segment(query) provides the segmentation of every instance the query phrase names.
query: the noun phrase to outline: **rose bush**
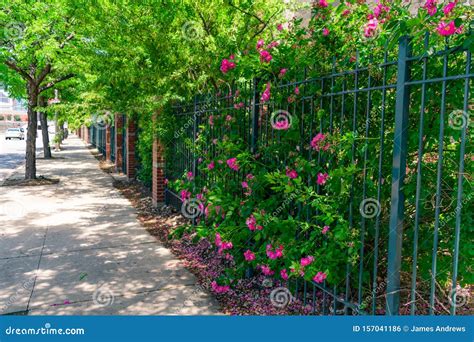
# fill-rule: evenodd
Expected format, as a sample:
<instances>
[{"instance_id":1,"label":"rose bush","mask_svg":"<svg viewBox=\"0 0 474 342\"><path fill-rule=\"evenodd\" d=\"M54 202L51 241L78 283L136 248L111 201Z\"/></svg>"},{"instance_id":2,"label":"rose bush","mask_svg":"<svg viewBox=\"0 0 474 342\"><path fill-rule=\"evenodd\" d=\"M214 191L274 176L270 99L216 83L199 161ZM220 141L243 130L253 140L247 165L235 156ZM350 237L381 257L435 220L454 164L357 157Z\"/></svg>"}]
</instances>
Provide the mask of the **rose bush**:
<instances>
[{"instance_id":1,"label":"rose bush","mask_svg":"<svg viewBox=\"0 0 474 342\"><path fill-rule=\"evenodd\" d=\"M220 71L224 90L218 94L231 109L201 117L197 139L182 139L197 158L199 174L190 176L188 172L168 185L184 200L197 199L202 214L189 229L213 242L228 266L227 271L212 285L216 292L225 293L234 280L253 270L285 281L292 278L301 278L318 283L341 284L346 276L347 265L356 266L363 250L375 250L373 232L366 232L357 217L359 207L349 202L360 190L375 193L379 185L381 193L381 225L387 225L390 199L391 166L391 149L379 168L378 159L368 160L366 151L381 151L379 140L370 140L370 130L352 130L350 123L333 126L329 103L322 104L309 115L294 115L270 123L275 103L304 112L304 95L328 92L328 84L319 87L289 82L322 75L338 70L351 70L357 66L396 59L398 38L408 33L412 38L414 53L431 53L444 48L446 36L452 46L463 45L472 50L473 38L469 31L473 11L459 2L441 3L429 0L414 14L406 1L380 1L372 7L363 1L348 1L332 7L325 1L313 1L311 22L305 27L298 18L278 25L274 31L256 39L253 45L242 51L226 51L214 67ZM436 190L436 175L431 166L436 163L439 118L432 116L425 120L424 144L426 171L421 198L425 204ZM409 120L413 128L410 132L406 187L407 220L414 219L418 134L418 116ZM460 132L451 131L445 138L446 156L444 181L452 191L447 198L457 191ZM251 89L244 81L258 77L259 142L254 146L247 135L251 119ZM448 214L452 208L445 207L439 250L450 250L455 217ZM431 266L431 247L425 242L419 250L419 275L428 279ZM423 213L420 222L420 237L429 238L433 232L434 220L431 208ZM459 92L450 92L447 107L452 110L463 106L463 83L457 85ZM372 82L396 81L396 70L383 73L373 67ZM451 259L441 255L439 259L443 285L449 282ZM439 90L429 89L426 107L439 113ZM471 245L466 243L461 248L460 269L470 270L469 251ZM465 65L461 54L449 61L451 70L462 74ZM473 218L467 214L461 238L467 241L472 229ZM437 77L442 67L438 59L431 67L427 76ZM470 272L461 271L461 284L472 283ZM334 80L333 88L351 85L351 80ZM409 230L405 235L405 246L412 247L413 232ZM364 279L370 279L371 260L365 263ZM394 105L394 92L386 92L386 102ZM419 96L413 96L412 108L420 109ZM393 127L387 129L384 139L390 141L393 137ZM367 114L367 120L377 120L379 110ZM431 32L428 52L425 37L426 31ZM472 204L472 195L464 204L467 208ZM410 251L405 251L405 260L410 261ZM422 68L414 71L414 77L420 76ZM467 172L472 171L472 163L466 163ZM383 176L381 180L376 178L380 170ZM414 89L413 94L419 95L420 89ZM468 149L468 162L473 160ZM393 113L387 113L387 118L393 118ZM366 74L360 81L369 80Z\"/></svg>"}]
</instances>

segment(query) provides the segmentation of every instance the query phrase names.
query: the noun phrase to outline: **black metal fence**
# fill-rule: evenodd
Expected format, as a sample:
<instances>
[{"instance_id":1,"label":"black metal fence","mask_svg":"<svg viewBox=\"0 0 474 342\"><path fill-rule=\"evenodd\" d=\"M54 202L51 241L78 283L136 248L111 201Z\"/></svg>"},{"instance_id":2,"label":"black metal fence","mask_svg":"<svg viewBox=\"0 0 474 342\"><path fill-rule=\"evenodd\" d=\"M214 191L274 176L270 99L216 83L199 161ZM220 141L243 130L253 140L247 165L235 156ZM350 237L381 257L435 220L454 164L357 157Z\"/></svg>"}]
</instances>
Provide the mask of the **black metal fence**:
<instances>
[{"instance_id":1,"label":"black metal fence","mask_svg":"<svg viewBox=\"0 0 474 342\"><path fill-rule=\"evenodd\" d=\"M469 142L472 84L471 53L459 45L430 53L430 38L427 33L423 43L414 46L407 37L400 40L397 58L389 58L397 55L387 50L379 63L370 58L363 60L357 55L352 68L333 62L332 72L324 76L317 75L318 70L304 69L293 83L280 82L272 87L270 102L260 100L266 82L257 79L232 86L230 92L195 97L193 103L175 106L176 130L174 140L170 143L166 174L169 180L180 178L186 171L193 171L199 186L214 183L216 178L198 172L198 155L194 154L201 125L211 132L205 143L205 150L215 153L213 141L231 135L244 144L251 155L257 155L263 167L272 163L286 167L287 158L279 153L279 144L291 144L293 151L310 160L317 158L318 165L325 165L329 170L354 165L354 170L347 185L341 184L339 200L335 205L347 221L352 234L358 238L357 259L348 260L340 282L320 284L296 279L290 285L292 292L305 303L311 303L314 312L322 314L455 314L459 301L458 284L472 283L471 238L473 224L472 205L472 146ZM349 150L333 152L345 155L334 158L312 153L307 147L317 133L326 133L341 137L350 132ZM308 206L296 205L293 200L284 210L300 220L318 222L318 212ZM276 128L281 117L299 130L298 139L282 140L284 131ZM229 127L209 125L209 116L229 114L236 121ZM166 201L180 206L179 196L167 188ZM311 179L307 179L307 186L313 186L320 195L325 191ZM304 239L306 232L300 231L296 239ZM242 177L246 170L240 170L235 177ZM236 87L240 93L238 103L235 98Z\"/></svg>"}]
</instances>

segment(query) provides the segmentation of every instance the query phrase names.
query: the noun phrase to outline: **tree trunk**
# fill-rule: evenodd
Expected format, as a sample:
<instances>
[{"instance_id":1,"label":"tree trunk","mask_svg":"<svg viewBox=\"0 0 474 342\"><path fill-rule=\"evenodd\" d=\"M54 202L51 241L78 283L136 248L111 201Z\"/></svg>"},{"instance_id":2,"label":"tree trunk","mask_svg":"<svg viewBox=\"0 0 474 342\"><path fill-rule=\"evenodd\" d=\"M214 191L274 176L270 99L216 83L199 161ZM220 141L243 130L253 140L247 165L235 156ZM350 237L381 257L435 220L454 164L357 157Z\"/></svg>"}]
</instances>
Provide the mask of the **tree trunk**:
<instances>
[{"instance_id":1,"label":"tree trunk","mask_svg":"<svg viewBox=\"0 0 474 342\"><path fill-rule=\"evenodd\" d=\"M48 159L52 158L51 151L51 149L49 145L49 139L48 126L47 113L45 112L41 112L40 115L40 122L42 133L43 149L44 159ZM40 96L39 99L39 106L44 107L46 106L46 100L44 96Z\"/></svg>"},{"instance_id":2,"label":"tree trunk","mask_svg":"<svg viewBox=\"0 0 474 342\"><path fill-rule=\"evenodd\" d=\"M34 84L29 83L27 87L28 97L28 106L27 110L28 118L28 127L26 145L26 161L25 176L25 180L36 179L36 148L37 126L37 114L34 108L37 106L38 94L38 87Z\"/></svg>"}]
</instances>

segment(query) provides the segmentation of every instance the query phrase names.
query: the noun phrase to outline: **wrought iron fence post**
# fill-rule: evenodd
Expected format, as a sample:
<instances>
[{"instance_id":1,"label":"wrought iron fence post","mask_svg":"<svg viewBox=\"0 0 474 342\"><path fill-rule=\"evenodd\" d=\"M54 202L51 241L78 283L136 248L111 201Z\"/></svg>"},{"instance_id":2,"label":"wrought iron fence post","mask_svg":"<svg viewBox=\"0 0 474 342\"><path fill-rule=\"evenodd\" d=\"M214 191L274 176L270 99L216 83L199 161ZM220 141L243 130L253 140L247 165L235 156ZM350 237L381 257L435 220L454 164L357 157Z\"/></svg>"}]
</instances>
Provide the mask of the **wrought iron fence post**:
<instances>
[{"instance_id":1,"label":"wrought iron fence post","mask_svg":"<svg viewBox=\"0 0 474 342\"><path fill-rule=\"evenodd\" d=\"M255 154L257 150L258 134L258 116L259 112L258 108L259 104L259 100L257 88L259 83L257 78L253 78L252 100L252 108L251 112L252 118L252 124L251 147L251 153Z\"/></svg>"},{"instance_id":2,"label":"wrought iron fence post","mask_svg":"<svg viewBox=\"0 0 474 342\"><path fill-rule=\"evenodd\" d=\"M410 90L406 83L410 77L410 70L408 58L411 54L411 45L409 36L404 36L399 40L398 70L396 97L395 120L393 153L391 205L389 228L388 257L386 308L386 315L399 315L400 289L400 274L403 231L404 211L404 201L403 186L406 170L407 140L407 133Z\"/></svg>"},{"instance_id":3,"label":"wrought iron fence post","mask_svg":"<svg viewBox=\"0 0 474 342\"><path fill-rule=\"evenodd\" d=\"M193 123L193 149L195 149L196 142L199 122L198 124L198 100L197 96L194 96ZM198 156L194 155L195 151L193 151L193 170L192 170L194 177L197 177L197 169L198 171L197 164L198 164L197 157Z\"/></svg>"}]
</instances>

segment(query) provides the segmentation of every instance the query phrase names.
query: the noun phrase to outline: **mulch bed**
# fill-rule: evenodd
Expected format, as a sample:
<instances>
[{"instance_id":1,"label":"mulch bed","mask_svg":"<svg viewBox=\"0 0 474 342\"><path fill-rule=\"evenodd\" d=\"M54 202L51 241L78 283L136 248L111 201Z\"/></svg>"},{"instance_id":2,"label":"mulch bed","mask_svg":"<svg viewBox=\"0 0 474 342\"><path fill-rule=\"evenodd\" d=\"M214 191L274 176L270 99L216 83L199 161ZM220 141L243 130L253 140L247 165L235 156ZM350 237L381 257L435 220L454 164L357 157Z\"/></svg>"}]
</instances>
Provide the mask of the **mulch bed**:
<instances>
[{"instance_id":1,"label":"mulch bed","mask_svg":"<svg viewBox=\"0 0 474 342\"><path fill-rule=\"evenodd\" d=\"M2 185L0 186L34 186L53 185L59 183L60 180L56 178L49 178L42 176L40 176L35 179L27 180L26 180L22 178L12 178L6 179Z\"/></svg>"}]
</instances>

